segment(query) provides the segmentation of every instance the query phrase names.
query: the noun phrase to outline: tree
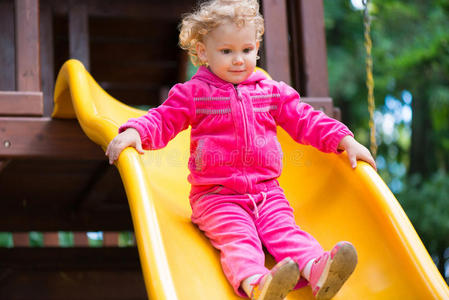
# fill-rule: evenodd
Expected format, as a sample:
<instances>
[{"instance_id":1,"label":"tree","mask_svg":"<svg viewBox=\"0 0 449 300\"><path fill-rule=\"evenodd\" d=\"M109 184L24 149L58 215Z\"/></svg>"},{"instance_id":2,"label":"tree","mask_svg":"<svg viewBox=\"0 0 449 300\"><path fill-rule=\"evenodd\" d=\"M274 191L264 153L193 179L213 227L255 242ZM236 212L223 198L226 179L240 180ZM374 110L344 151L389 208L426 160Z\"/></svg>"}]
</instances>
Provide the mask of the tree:
<instances>
[{"instance_id":1,"label":"tree","mask_svg":"<svg viewBox=\"0 0 449 300\"><path fill-rule=\"evenodd\" d=\"M377 114L384 122L388 116L397 116L397 109L405 109L410 103L413 114L411 124L395 117L393 134L386 133L382 125L378 124L378 161L379 172L400 201L428 249L443 273L445 258L444 253L449 246L449 231L445 220L449 220L448 191L445 184L449 182L447 171L449 164L449 29L449 0L372 0L370 11L373 18L372 27L375 90ZM362 12L353 8L350 0L326 0L325 5L325 20L328 50L328 58L330 94L343 113L343 121L351 126L358 140L368 146L368 123L369 117L366 99L363 26Z\"/></svg>"}]
</instances>

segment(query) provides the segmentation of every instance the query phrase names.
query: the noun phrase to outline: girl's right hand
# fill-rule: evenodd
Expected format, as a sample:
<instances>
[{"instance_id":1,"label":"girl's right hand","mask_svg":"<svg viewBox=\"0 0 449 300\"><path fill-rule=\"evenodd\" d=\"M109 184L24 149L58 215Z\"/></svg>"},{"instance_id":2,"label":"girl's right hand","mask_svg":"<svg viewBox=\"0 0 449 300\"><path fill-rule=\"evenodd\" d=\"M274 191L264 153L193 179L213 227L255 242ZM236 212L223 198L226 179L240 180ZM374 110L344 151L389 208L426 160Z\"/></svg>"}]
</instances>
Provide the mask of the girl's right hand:
<instances>
[{"instance_id":1,"label":"girl's right hand","mask_svg":"<svg viewBox=\"0 0 449 300\"><path fill-rule=\"evenodd\" d=\"M144 154L144 150L142 149L142 145L140 136L137 130L133 128L129 128L124 131L116 136L109 144L106 150L105 155L109 157L109 163L112 164L117 160L121 152L127 147L131 146L135 148L139 154Z\"/></svg>"}]
</instances>

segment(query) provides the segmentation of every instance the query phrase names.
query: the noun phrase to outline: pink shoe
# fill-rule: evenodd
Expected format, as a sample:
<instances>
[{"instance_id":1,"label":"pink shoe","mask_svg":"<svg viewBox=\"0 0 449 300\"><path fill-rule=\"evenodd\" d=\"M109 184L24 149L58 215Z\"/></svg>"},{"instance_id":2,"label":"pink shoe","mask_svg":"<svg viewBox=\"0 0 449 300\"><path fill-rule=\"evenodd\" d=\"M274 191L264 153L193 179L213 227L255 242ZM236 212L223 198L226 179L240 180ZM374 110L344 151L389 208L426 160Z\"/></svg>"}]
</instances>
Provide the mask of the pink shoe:
<instances>
[{"instance_id":1,"label":"pink shoe","mask_svg":"<svg viewBox=\"0 0 449 300\"><path fill-rule=\"evenodd\" d=\"M309 282L312 288L313 294L316 298L321 300L330 299L336 294L355 269L357 262L357 253L353 245L348 242L339 242L330 252L326 252L313 263L310 273L310 280Z\"/></svg>"},{"instance_id":2,"label":"pink shoe","mask_svg":"<svg viewBox=\"0 0 449 300\"><path fill-rule=\"evenodd\" d=\"M283 300L287 295L296 285L299 279L300 274L298 265L289 257L287 257L273 267L268 274L264 275L254 284L250 298L252 300Z\"/></svg>"}]
</instances>

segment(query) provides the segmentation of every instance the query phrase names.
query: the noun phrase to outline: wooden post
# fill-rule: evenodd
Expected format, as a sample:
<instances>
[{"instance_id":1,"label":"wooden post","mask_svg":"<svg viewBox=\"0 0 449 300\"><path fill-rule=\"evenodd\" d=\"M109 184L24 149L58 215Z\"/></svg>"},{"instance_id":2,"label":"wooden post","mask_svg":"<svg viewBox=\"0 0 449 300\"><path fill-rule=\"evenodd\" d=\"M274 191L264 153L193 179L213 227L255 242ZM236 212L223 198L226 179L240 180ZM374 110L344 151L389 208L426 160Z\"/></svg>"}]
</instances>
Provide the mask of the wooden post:
<instances>
[{"instance_id":1,"label":"wooden post","mask_svg":"<svg viewBox=\"0 0 449 300\"><path fill-rule=\"evenodd\" d=\"M15 58L14 35L14 7L13 3L6 1L0 1L0 29L1 27L0 41L0 90L6 91L10 91L15 90Z\"/></svg>"},{"instance_id":2,"label":"wooden post","mask_svg":"<svg viewBox=\"0 0 449 300\"><path fill-rule=\"evenodd\" d=\"M88 23L88 12L86 3L83 1L74 1L70 1L69 14L69 44L70 58L74 58L80 60L84 65L87 70L90 70L89 42Z\"/></svg>"},{"instance_id":3,"label":"wooden post","mask_svg":"<svg viewBox=\"0 0 449 300\"><path fill-rule=\"evenodd\" d=\"M53 33L53 18L52 9L50 3L46 1L41 1L40 14L40 34L41 52L40 57L41 61L42 83L42 89L44 97L44 117L50 117L53 110L53 93L55 81L54 70L54 56Z\"/></svg>"},{"instance_id":4,"label":"wooden post","mask_svg":"<svg viewBox=\"0 0 449 300\"><path fill-rule=\"evenodd\" d=\"M0 115L24 115L41 116L43 112L43 96L41 90L39 49L39 1L35 0L15 0L15 5L14 9L7 3L0 3L0 28L2 29L0 41L2 48L0 51L0 82ZM13 44L14 36L11 37L11 18L12 11L15 11L15 54ZM15 73L15 81L7 78L3 83L3 77L13 77ZM14 62L13 58L15 58L15 72L14 71Z\"/></svg>"},{"instance_id":5,"label":"wooden post","mask_svg":"<svg viewBox=\"0 0 449 300\"><path fill-rule=\"evenodd\" d=\"M15 12L16 34L16 83L18 91L40 91L40 69L39 46L39 1L35 0L15 0Z\"/></svg>"},{"instance_id":6,"label":"wooden post","mask_svg":"<svg viewBox=\"0 0 449 300\"><path fill-rule=\"evenodd\" d=\"M304 96L311 97L327 97L329 93L328 84L327 59L324 20L324 9L322 0L299 0L299 18L301 30L304 78L301 78L303 87L305 88L305 92Z\"/></svg>"},{"instance_id":7,"label":"wooden post","mask_svg":"<svg viewBox=\"0 0 449 300\"><path fill-rule=\"evenodd\" d=\"M263 0L263 12L266 24L264 37L266 61L266 66L267 72L271 75L274 80L283 81L288 84L291 84L291 77L289 55L288 32L286 2L285 0Z\"/></svg>"}]
</instances>

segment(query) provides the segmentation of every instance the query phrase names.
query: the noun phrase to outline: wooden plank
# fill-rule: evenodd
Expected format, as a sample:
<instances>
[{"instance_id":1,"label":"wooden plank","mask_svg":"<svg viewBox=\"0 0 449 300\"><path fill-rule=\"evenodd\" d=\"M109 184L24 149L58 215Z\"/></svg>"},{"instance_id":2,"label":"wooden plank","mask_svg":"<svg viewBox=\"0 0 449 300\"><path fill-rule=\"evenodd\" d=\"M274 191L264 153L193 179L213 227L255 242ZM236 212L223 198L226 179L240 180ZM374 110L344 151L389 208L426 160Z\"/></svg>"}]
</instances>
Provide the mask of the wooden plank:
<instances>
[{"instance_id":1,"label":"wooden plank","mask_svg":"<svg viewBox=\"0 0 449 300\"><path fill-rule=\"evenodd\" d=\"M12 160L5 171L0 177L0 231L40 231L44 232L53 231L118 231L129 230L133 228L128 204L121 180L115 166L109 166L110 170L114 172L114 176L108 177L108 190L98 190L102 185L92 191L92 196L98 194L101 201L97 203L91 203L86 206L79 206L78 202L89 184L94 171L100 166L108 163L104 160L95 160L40 158L16 159Z\"/></svg>"},{"instance_id":2,"label":"wooden plank","mask_svg":"<svg viewBox=\"0 0 449 300\"><path fill-rule=\"evenodd\" d=\"M0 249L0 274L1 280L0 299L16 300L23 299L45 300L54 299L74 300L79 299L91 300L95 299L130 300L148 299L146 293L141 271L137 249L133 247L125 248L20 248Z\"/></svg>"},{"instance_id":3,"label":"wooden plank","mask_svg":"<svg viewBox=\"0 0 449 300\"><path fill-rule=\"evenodd\" d=\"M170 81L176 82L177 78L178 62L174 61L160 61L156 62L148 61L110 61L109 64L106 62L100 62L92 67L92 74L99 82L104 81L127 83L142 83L147 82L149 87L153 84L166 84Z\"/></svg>"},{"instance_id":4,"label":"wooden plank","mask_svg":"<svg viewBox=\"0 0 449 300\"><path fill-rule=\"evenodd\" d=\"M54 107L53 96L55 79L54 70L54 61L53 26L53 15L51 7L47 1L40 1L40 39L41 49L40 53L41 65L41 74L43 97L44 106L43 116L50 117Z\"/></svg>"},{"instance_id":5,"label":"wooden plank","mask_svg":"<svg viewBox=\"0 0 449 300\"><path fill-rule=\"evenodd\" d=\"M89 140L80 127L76 120L59 120L48 118L30 118L18 117L14 118L4 117L0 117L0 133L1 131L0 157L20 158L21 157L43 157L66 158L95 159L105 159L104 153L99 146Z\"/></svg>"},{"instance_id":6,"label":"wooden plank","mask_svg":"<svg viewBox=\"0 0 449 300\"><path fill-rule=\"evenodd\" d=\"M0 29L1 27L0 41L0 90L15 90L15 65L14 24L14 6L13 1L0 1Z\"/></svg>"},{"instance_id":7,"label":"wooden plank","mask_svg":"<svg viewBox=\"0 0 449 300\"><path fill-rule=\"evenodd\" d=\"M103 232L103 246L108 247L116 247L118 246L119 232L111 232L105 231L107 232Z\"/></svg>"},{"instance_id":8,"label":"wooden plank","mask_svg":"<svg viewBox=\"0 0 449 300\"><path fill-rule=\"evenodd\" d=\"M85 185L77 197L73 206L73 210L95 210L105 206L107 207L111 197L110 192L117 188L118 171L115 167L110 165L106 160L105 162L100 163L95 170L89 174L90 178Z\"/></svg>"},{"instance_id":9,"label":"wooden plank","mask_svg":"<svg viewBox=\"0 0 449 300\"><path fill-rule=\"evenodd\" d=\"M13 235L13 243L14 247L29 247L29 236L28 232L14 232Z\"/></svg>"},{"instance_id":10,"label":"wooden plank","mask_svg":"<svg viewBox=\"0 0 449 300\"><path fill-rule=\"evenodd\" d=\"M90 70L89 42L88 21L88 13L87 6L84 2L71 0L69 8L69 52L70 58L74 58L80 60L84 65L87 70Z\"/></svg>"},{"instance_id":11,"label":"wooden plank","mask_svg":"<svg viewBox=\"0 0 449 300\"><path fill-rule=\"evenodd\" d=\"M291 84L302 96L303 92L301 81L303 76L302 69L303 61L302 63L301 32L300 28L301 28L299 12L298 5L298 1L287 1L288 8L287 11L287 18L289 22L289 35L291 39L291 65L291 76L292 80Z\"/></svg>"},{"instance_id":12,"label":"wooden plank","mask_svg":"<svg viewBox=\"0 0 449 300\"><path fill-rule=\"evenodd\" d=\"M41 116L43 113L43 92L18 91L20 92L10 91L0 91L0 116L16 116Z\"/></svg>"},{"instance_id":13,"label":"wooden plank","mask_svg":"<svg viewBox=\"0 0 449 300\"><path fill-rule=\"evenodd\" d=\"M328 83L327 60L326 45L324 21L324 13L323 0L316 0L312 1L308 0L299 0L299 11L301 27L301 32L303 59L303 66L304 78L302 78L304 88L303 95L309 97L327 97L329 94Z\"/></svg>"},{"instance_id":14,"label":"wooden plank","mask_svg":"<svg viewBox=\"0 0 449 300\"><path fill-rule=\"evenodd\" d=\"M74 246L77 247L87 247L89 246L87 234L86 232L74 232Z\"/></svg>"},{"instance_id":15,"label":"wooden plank","mask_svg":"<svg viewBox=\"0 0 449 300\"><path fill-rule=\"evenodd\" d=\"M31 299L36 300L63 299L66 300L96 300L100 299L117 300L147 300L145 288L140 271L136 270L122 270L118 269L98 270L89 270L65 269L59 270L37 269L28 269L15 269L2 279L9 283L0 290L0 299L15 300Z\"/></svg>"},{"instance_id":16,"label":"wooden plank","mask_svg":"<svg viewBox=\"0 0 449 300\"><path fill-rule=\"evenodd\" d=\"M43 235L43 239L44 247L58 247L60 246L59 241L59 233L57 232L44 232Z\"/></svg>"},{"instance_id":17,"label":"wooden plank","mask_svg":"<svg viewBox=\"0 0 449 300\"><path fill-rule=\"evenodd\" d=\"M0 174L2 173L11 162L11 159L0 159Z\"/></svg>"},{"instance_id":18,"label":"wooden plank","mask_svg":"<svg viewBox=\"0 0 449 300\"><path fill-rule=\"evenodd\" d=\"M24 208L20 210L16 209L12 209L7 211L2 206L0 225L0 231L6 232L15 230L24 231L96 231L100 230L109 231L121 231L133 229L131 217L129 212L117 211L108 213L104 212L100 213L87 211L77 212L70 214L62 209L53 213L46 212L45 208L37 208L33 210Z\"/></svg>"},{"instance_id":19,"label":"wooden plank","mask_svg":"<svg viewBox=\"0 0 449 300\"><path fill-rule=\"evenodd\" d=\"M136 247L127 247L81 248L69 248L59 247L57 248L0 248L0 269L7 267L18 267L21 269L66 269L90 270L101 269L108 270L121 269L140 269L138 251Z\"/></svg>"},{"instance_id":20,"label":"wooden plank","mask_svg":"<svg viewBox=\"0 0 449 300\"><path fill-rule=\"evenodd\" d=\"M286 0L263 0L263 12L266 24L264 38L266 66L267 71L272 77L274 79L278 81L283 81L289 85L291 82L291 76L289 56L288 31L286 3Z\"/></svg>"},{"instance_id":21,"label":"wooden plank","mask_svg":"<svg viewBox=\"0 0 449 300\"><path fill-rule=\"evenodd\" d=\"M171 44L176 46L179 32L177 28L178 23L177 20L155 20L149 17L140 19L141 18L124 17L120 18L114 17L109 17L93 16L89 13L89 35L92 37L92 41L96 41L100 43L107 43L113 41L126 44L130 43L135 46L135 43L153 46L153 49L139 48L133 50L143 52L141 55L144 58L153 58L157 55L164 57L164 52L175 53L179 50L179 46L168 49L154 47L154 42L158 43ZM144 53L150 51L147 55ZM146 3L154 3L149 1ZM148 37L152 38L150 41ZM103 53L106 55L109 53Z\"/></svg>"},{"instance_id":22,"label":"wooden plank","mask_svg":"<svg viewBox=\"0 0 449 300\"><path fill-rule=\"evenodd\" d=\"M155 1L127 0L129 1L113 0L98 0L94 1L86 1L86 3L88 10L90 16L101 17L121 17L140 18L158 20L180 20L182 15L183 14L192 10L197 3L197 0L189 0L181 1L177 0ZM56 14L63 15L68 13L68 7L66 1L54 0L47 0L52 6Z\"/></svg>"},{"instance_id":23,"label":"wooden plank","mask_svg":"<svg viewBox=\"0 0 449 300\"><path fill-rule=\"evenodd\" d=\"M33 0L15 0L16 44L16 78L17 90L22 91L41 91L40 74L39 43L39 1Z\"/></svg>"}]
</instances>

